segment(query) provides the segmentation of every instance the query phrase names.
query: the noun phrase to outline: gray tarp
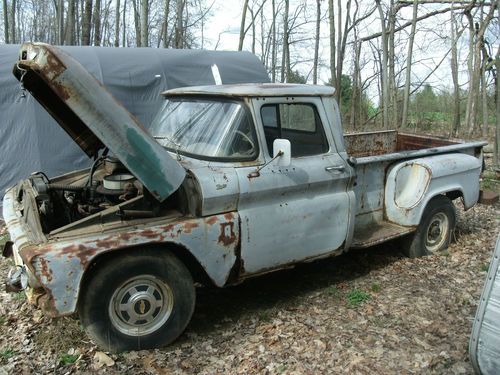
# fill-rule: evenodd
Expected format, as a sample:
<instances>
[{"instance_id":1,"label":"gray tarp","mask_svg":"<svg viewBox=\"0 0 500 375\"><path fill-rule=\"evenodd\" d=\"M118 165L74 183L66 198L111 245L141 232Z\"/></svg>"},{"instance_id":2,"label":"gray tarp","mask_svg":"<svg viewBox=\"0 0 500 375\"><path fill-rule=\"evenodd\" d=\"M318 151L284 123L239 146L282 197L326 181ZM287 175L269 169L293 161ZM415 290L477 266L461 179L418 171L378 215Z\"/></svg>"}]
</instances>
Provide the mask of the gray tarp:
<instances>
[{"instance_id":1,"label":"gray tarp","mask_svg":"<svg viewBox=\"0 0 500 375\"><path fill-rule=\"evenodd\" d=\"M212 66L217 65L222 83L252 83L269 82L269 78L262 63L252 53L238 52L141 48L119 48L66 46L61 48L69 53L109 89L117 99L147 127L162 103L161 92L167 89L186 86L215 84ZM19 83L12 74L13 65L16 61L20 45L0 45L0 200L6 189L35 171L44 171L49 177L89 166L90 160L42 107L27 92L24 98Z\"/></svg>"}]
</instances>

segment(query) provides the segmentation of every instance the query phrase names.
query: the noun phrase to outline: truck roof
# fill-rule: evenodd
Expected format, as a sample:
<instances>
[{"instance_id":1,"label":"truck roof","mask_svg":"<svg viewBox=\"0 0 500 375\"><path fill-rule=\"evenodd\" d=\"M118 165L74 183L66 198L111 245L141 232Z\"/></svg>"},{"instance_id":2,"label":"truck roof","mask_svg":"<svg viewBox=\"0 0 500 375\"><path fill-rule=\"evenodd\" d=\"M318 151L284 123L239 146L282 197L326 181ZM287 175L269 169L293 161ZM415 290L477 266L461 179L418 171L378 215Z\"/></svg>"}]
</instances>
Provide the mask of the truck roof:
<instances>
[{"instance_id":1,"label":"truck roof","mask_svg":"<svg viewBox=\"0 0 500 375\"><path fill-rule=\"evenodd\" d=\"M255 97L300 96L333 96L335 92L334 88L329 86L321 85L293 84L287 83L251 83L247 84L234 84L220 85L196 86L179 88L168 90L161 94L167 97L190 95L207 95L237 97Z\"/></svg>"}]
</instances>

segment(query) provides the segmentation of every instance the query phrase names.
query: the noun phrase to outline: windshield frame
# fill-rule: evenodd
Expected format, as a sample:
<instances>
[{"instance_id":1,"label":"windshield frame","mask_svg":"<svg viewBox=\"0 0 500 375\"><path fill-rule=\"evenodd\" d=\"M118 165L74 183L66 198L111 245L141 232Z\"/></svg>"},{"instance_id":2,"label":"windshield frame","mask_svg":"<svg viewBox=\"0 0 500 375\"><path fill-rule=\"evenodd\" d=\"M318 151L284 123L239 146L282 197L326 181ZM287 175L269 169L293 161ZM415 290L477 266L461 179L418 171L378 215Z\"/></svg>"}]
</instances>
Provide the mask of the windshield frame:
<instances>
[{"instance_id":1,"label":"windshield frame","mask_svg":"<svg viewBox=\"0 0 500 375\"><path fill-rule=\"evenodd\" d=\"M252 135L255 142L255 151L253 155L238 157L216 156L211 156L192 153L187 151L162 145L155 139L163 148L170 152L199 160L209 161L232 162L245 162L256 161L260 158L261 152L260 141L251 110L244 100L235 98L229 98L221 96L205 95L176 95L174 96L164 96L165 101L186 101L190 102L197 101L206 102L208 101L226 103L232 103L240 105L249 121ZM165 104L163 102L161 109L156 113L155 118L159 114ZM154 138L159 135L150 134Z\"/></svg>"}]
</instances>

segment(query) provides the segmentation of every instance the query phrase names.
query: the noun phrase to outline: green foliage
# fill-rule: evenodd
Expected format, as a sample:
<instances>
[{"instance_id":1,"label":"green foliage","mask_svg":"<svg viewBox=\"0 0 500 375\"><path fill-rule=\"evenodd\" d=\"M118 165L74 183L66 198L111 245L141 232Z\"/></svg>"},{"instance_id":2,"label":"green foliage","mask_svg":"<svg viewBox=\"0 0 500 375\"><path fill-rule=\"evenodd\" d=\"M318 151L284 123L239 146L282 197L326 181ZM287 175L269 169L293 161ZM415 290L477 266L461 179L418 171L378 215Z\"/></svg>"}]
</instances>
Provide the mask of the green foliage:
<instances>
[{"instance_id":1,"label":"green foliage","mask_svg":"<svg viewBox=\"0 0 500 375\"><path fill-rule=\"evenodd\" d=\"M293 71L290 71L288 75L288 79L287 82L291 83L306 84L307 82L306 78L302 75L301 76L300 72L297 70Z\"/></svg>"},{"instance_id":2,"label":"green foliage","mask_svg":"<svg viewBox=\"0 0 500 375\"><path fill-rule=\"evenodd\" d=\"M16 354L14 350L9 347L8 347L1 350L0 351L0 359L3 360L7 360L12 357Z\"/></svg>"},{"instance_id":3,"label":"green foliage","mask_svg":"<svg viewBox=\"0 0 500 375\"><path fill-rule=\"evenodd\" d=\"M354 289L348 293L347 298L348 305L351 307L357 307L371 298L370 294L358 289Z\"/></svg>"},{"instance_id":4,"label":"green foliage","mask_svg":"<svg viewBox=\"0 0 500 375\"><path fill-rule=\"evenodd\" d=\"M378 293L381 291L381 287L380 284L376 283L373 283L371 286L371 290L376 293Z\"/></svg>"},{"instance_id":5,"label":"green foliage","mask_svg":"<svg viewBox=\"0 0 500 375\"><path fill-rule=\"evenodd\" d=\"M74 364L77 360L79 356L78 355L74 355L64 353L59 355L59 364L64 365Z\"/></svg>"},{"instance_id":6,"label":"green foliage","mask_svg":"<svg viewBox=\"0 0 500 375\"><path fill-rule=\"evenodd\" d=\"M331 296L335 298L338 298L340 296L340 292L338 288L334 285L331 285L333 286L329 286L326 290L326 293Z\"/></svg>"},{"instance_id":7,"label":"green foliage","mask_svg":"<svg viewBox=\"0 0 500 375\"><path fill-rule=\"evenodd\" d=\"M19 301L23 301L27 299L26 295L24 291L20 291L22 292L16 293L13 295L13 299Z\"/></svg>"},{"instance_id":8,"label":"green foliage","mask_svg":"<svg viewBox=\"0 0 500 375\"><path fill-rule=\"evenodd\" d=\"M481 271L483 272L487 272L489 269L489 263L484 263L486 264L482 264L481 267Z\"/></svg>"}]
</instances>

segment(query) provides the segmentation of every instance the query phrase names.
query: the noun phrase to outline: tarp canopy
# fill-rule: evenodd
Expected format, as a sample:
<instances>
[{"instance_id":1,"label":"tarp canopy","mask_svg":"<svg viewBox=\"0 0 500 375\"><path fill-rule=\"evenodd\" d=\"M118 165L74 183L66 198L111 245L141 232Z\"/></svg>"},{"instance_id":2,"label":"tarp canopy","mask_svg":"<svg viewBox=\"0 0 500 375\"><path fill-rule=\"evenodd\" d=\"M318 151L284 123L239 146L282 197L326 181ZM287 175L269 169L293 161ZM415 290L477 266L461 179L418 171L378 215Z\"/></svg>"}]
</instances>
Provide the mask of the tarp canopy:
<instances>
[{"instance_id":1,"label":"tarp canopy","mask_svg":"<svg viewBox=\"0 0 500 375\"><path fill-rule=\"evenodd\" d=\"M116 48L65 46L60 48L68 52L104 85L143 124L148 127L164 99L159 95L165 90L179 87L216 84L220 80L223 84L238 83L254 83L269 82L269 78L263 65L252 53L244 52L161 49L147 48ZM88 167L91 161L63 130L29 93L23 93L20 84L12 74L13 65L18 59L19 45L0 45L0 199L6 189L35 171L43 171L50 177L77 169Z\"/></svg>"}]
</instances>

